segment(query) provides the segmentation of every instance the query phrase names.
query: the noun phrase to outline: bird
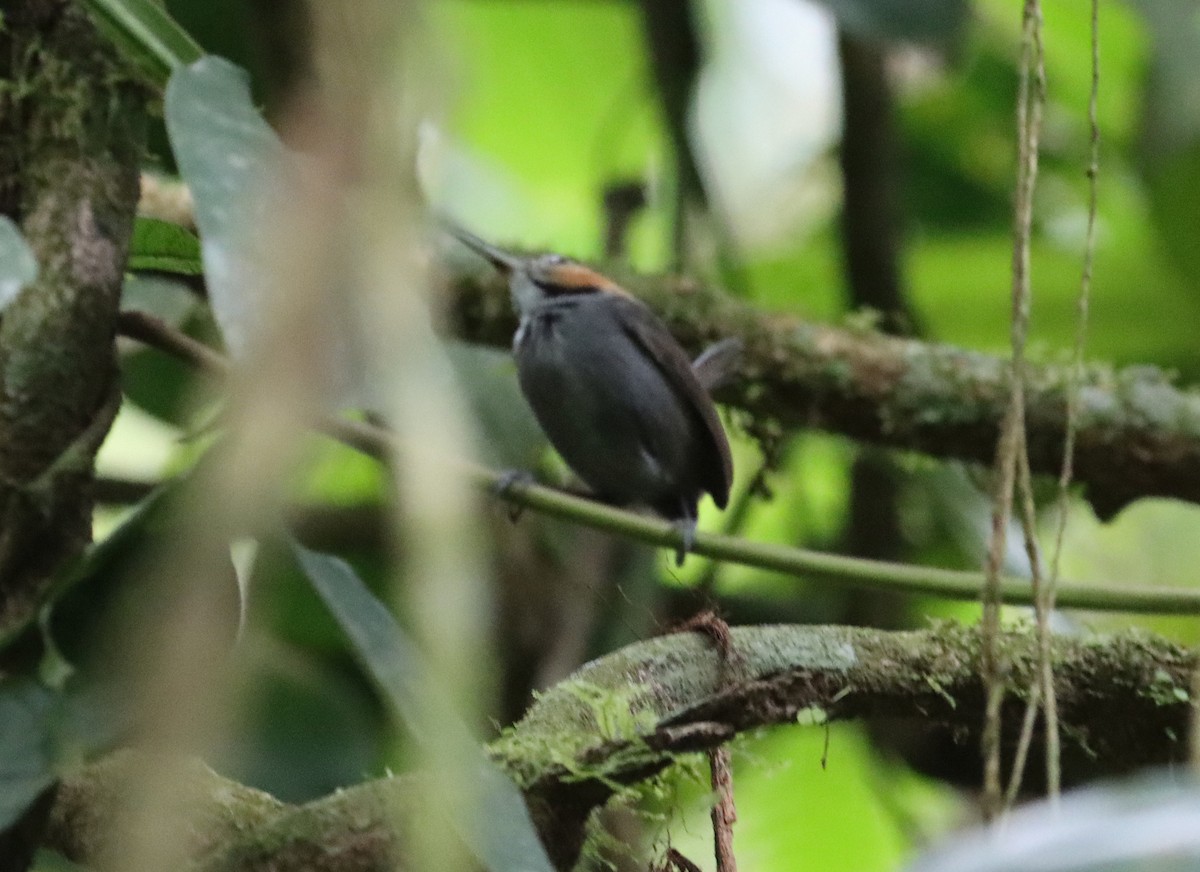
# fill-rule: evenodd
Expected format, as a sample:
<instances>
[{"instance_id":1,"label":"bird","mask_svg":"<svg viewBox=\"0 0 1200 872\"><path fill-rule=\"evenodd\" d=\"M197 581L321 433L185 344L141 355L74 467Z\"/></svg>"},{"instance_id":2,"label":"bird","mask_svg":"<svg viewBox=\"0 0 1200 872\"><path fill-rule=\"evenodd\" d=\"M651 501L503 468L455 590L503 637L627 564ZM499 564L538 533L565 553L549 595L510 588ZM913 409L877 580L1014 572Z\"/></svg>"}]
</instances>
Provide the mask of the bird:
<instances>
[{"instance_id":1,"label":"bird","mask_svg":"<svg viewBox=\"0 0 1200 872\"><path fill-rule=\"evenodd\" d=\"M675 556L679 565L694 545L699 501L706 492L722 510L728 503L733 471L729 441L708 391L729 379L740 358L742 343L733 337L714 344L693 363L661 319L646 305L610 279L580 262L554 253L523 257L491 244L453 223L444 222L449 232L506 277L519 322L512 344L520 388L549 442L598 500L617 506L642 506L673 522L681 537Z\"/></svg>"}]
</instances>

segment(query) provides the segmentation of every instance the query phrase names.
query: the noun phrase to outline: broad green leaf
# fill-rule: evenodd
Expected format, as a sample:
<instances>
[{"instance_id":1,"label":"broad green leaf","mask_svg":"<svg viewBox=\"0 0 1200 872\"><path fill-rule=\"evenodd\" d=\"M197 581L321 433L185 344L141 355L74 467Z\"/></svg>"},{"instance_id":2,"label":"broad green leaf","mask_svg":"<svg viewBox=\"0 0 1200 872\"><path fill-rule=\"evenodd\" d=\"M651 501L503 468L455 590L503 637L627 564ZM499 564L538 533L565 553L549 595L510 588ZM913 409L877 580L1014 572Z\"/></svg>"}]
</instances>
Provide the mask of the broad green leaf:
<instances>
[{"instance_id":1,"label":"broad green leaf","mask_svg":"<svg viewBox=\"0 0 1200 872\"><path fill-rule=\"evenodd\" d=\"M53 782L56 776L53 754L53 734L58 695L46 688L31 681L15 681L0 686L0 832L16 820L41 792Z\"/></svg>"},{"instance_id":2,"label":"broad green leaf","mask_svg":"<svg viewBox=\"0 0 1200 872\"><path fill-rule=\"evenodd\" d=\"M0 215L0 312L13 301L23 288L37 278L38 265L33 252L17 227L8 216Z\"/></svg>"},{"instance_id":3,"label":"broad green leaf","mask_svg":"<svg viewBox=\"0 0 1200 872\"><path fill-rule=\"evenodd\" d=\"M164 112L169 137L181 174L193 196L210 303L228 349L236 355L242 353L260 325L264 305L257 276L262 276L268 255L259 229L268 225L277 206L266 195L266 182L284 162L284 147L252 103L246 72L225 60L209 56L176 71L167 86Z\"/></svg>"},{"instance_id":4,"label":"broad green leaf","mask_svg":"<svg viewBox=\"0 0 1200 872\"><path fill-rule=\"evenodd\" d=\"M198 470L194 468L154 489L113 532L88 550L64 572L52 590L47 628L68 662L85 673L102 660L112 645L125 641L113 637L110 629L133 614L142 618L161 601L162 580L159 575L147 572L147 561L163 543L179 536L180 503ZM215 593L211 632L232 644L239 630L242 611L241 591L233 562L220 555L222 571L209 579ZM203 457L198 464L213 461Z\"/></svg>"},{"instance_id":5,"label":"broad green leaf","mask_svg":"<svg viewBox=\"0 0 1200 872\"><path fill-rule=\"evenodd\" d=\"M122 389L127 399L143 411L161 421L189 431L197 426L197 393L208 386L197 379L195 370L182 361L156 349L134 347L120 357Z\"/></svg>"},{"instance_id":6,"label":"broad green leaf","mask_svg":"<svg viewBox=\"0 0 1200 872\"><path fill-rule=\"evenodd\" d=\"M1150 199L1152 216L1164 246L1184 276L1191 277L1194 285L1196 277L1200 276L1200 248L1196 243L1197 228L1200 224L1200 135L1190 145L1168 156L1161 157L1145 169L1146 189Z\"/></svg>"},{"instance_id":7,"label":"broad green leaf","mask_svg":"<svg viewBox=\"0 0 1200 872\"><path fill-rule=\"evenodd\" d=\"M383 605L344 561L291 543L298 564L350 640L355 653L398 717L402 719L418 743L453 748L465 771L472 773L477 813L455 818L463 842L488 869L498 872L525 870L551 872L551 865L534 830L523 799L515 784L484 755L480 746L432 685L420 654Z\"/></svg>"},{"instance_id":8,"label":"broad green leaf","mask_svg":"<svg viewBox=\"0 0 1200 872\"><path fill-rule=\"evenodd\" d=\"M134 563L149 542L161 541L166 515L187 477L180 477L157 488L139 503L110 535L92 545L80 556L59 573L47 594L44 604L56 604L77 588L83 588L88 598L96 595L96 588L113 584L125 569ZM0 650L19 636L36 620L36 611L24 622L13 626L0 636ZM68 635L74 643L78 629L94 623L98 611L90 601L81 610L84 614ZM54 612L51 618L51 627L60 642L64 637L54 626L60 616Z\"/></svg>"},{"instance_id":9,"label":"broad green leaf","mask_svg":"<svg viewBox=\"0 0 1200 872\"><path fill-rule=\"evenodd\" d=\"M203 52L199 45L170 17L163 4L152 0L85 0L84 5L94 17L102 29L135 66L148 76L151 82L160 87L165 85L172 71L201 57Z\"/></svg>"},{"instance_id":10,"label":"broad green leaf","mask_svg":"<svg viewBox=\"0 0 1200 872\"><path fill-rule=\"evenodd\" d=\"M167 221L145 217L138 217L135 223L127 268L132 271L144 271L165 272L188 276L202 275L203 269L199 239L185 228Z\"/></svg>"},{"instance_id":11,"label":"broad green leaf","mask_svg":"<svg viewBox=\"0 0 1200 872\"><path fill-rule=\"evenodd\" d=\"M0 832L17 819L37 796L70 766L112 745L121 733L122 716L109 691L95 685L64 694L27 679L17 679L0 683Z\"/></svg>"},{"instance_id":12,"label":"broad green leaf","mask_svg":"<svg viewBox=\"0 0 1200 872\"><path fill-rule=\"evenodd\" d=\"M92 545L58 575L46 598L45 605L55 604L78 588L84 591L89 600L83 610L85 617L67 632L62 634L57 626L61 616L55 611L51 611L50 628L57 638L71 637L70 642L79 641L73 637L83 628L95 623L97 612L89 598L95 595L97 586L107 587L106 582L115 580L121 572L134 562L139 549L145 547L148 536L152 539L160 534L165 507L178 490L178 483L170 483L156 489L133 509L125 520L108 536ZM24 623L11 627L0 639L0 649L21 635L37 617L32 616Z\"/></svg>"},{"instance_id":13,"label":"broad green leaf","mask_svg":"<svg viewBox=\"0 0 1200 872\"><path fill-rule=\"evenodd\" d=\"M166 528L166 519L178 500L181 489L189 477L184 476L167 482L156 488L136 505L121 524L102 540L91 545L60 577L54 589L57 598L74 587L94 579L116 574L120 567L128 565L148 540L161 538Z\"/></svg>"}]
</instances>

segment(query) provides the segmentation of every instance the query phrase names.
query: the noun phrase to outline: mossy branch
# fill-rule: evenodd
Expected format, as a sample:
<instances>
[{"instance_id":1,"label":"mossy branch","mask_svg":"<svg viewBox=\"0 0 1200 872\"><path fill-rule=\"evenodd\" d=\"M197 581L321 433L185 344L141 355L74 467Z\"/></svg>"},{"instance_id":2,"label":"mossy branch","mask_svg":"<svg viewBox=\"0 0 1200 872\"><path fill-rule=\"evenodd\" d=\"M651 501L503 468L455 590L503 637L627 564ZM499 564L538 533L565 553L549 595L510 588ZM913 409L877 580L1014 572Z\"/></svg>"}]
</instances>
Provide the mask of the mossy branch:
<instances>
[{"instance_id":1,"label":"mossy branch","mask_svg":"<svg viewBox=\"0 0 1200 872\"><path fill-rule=\"evenodd\" d=\"M917 632L892 632L861 628L788 626L735 628L728 661L700 634L678 634L636 643L586 666L543 696L520 723L491 747L494 758L519 782L551 857L560 868L570 868L581 846L588 815L618 790L659 773L684 753L712 748L740 732L768 725L795 725L798 713L813 712L830 720L883 716L915 718L926 724L948 726L966 742L974 742L983 704L977 631L948 625ZM219 872L295 868L334 872L389 869L403 851L403 839L394 835L423 796L420 777L371 781L300 807L287 805L215 775L198 764L178 770L192 808L193 872ZM1131 633L1107 637L1058 637L1053 640L1054 671L1064 728L1063 775L1069 782L1185 759L1187 728L1194 706L1187 695L1198 654L1149 635ZM56 802L49 844L84 864L115 848L113 823L133 772L148 764L140 755L123 753L67 777ZM1032 628L1018 628L1001 637L1014 670L1008 678L1017 694L1031 685L1038 642ZM1004 739L1010 743L1019 730L1024 708L1016 697L1003 711Z\"/></svg>"},{"instance_id":2,"label":"mossy branch","mask_svg":"<svg viewBox=\"0 0 1200 872\"><path fill-rule=\"evenodd\" d=\"M143 148L147 98L77 4L50 0L25 0L6 6L0 37L0 141L6 154L0 161L0 207L19 224L38 261L39 277L2 311L0 326L0 633L28 620L56 569L90 542L92 461L119 403L113 344L127 246L137 200L139 164Z\"/></svg>"},{"instance_id":3,"label":"mossy branch","mask_svg":"<svg viewBox=\"0 0 1200 872\"><path fill-rule=\"evenodd\" d=\"M741 377L717 396L723 402L748 413L759 429L774 421L781 429L817 428L887 447L991 465L1008 394L1008 368L1005 359L939 344L886 336L875 332L812 324L789 316L767 314L721 293L676 278L631 278L625 283L662 316L676 337L693 352L720 337L739 336L746 345ZM1113 372L1094 370L1084 379L1080 393L1074 474L1098 514L1107 518L1137 497L1158 496L1200 502L1200 394L1175 388L1165 375L1148 366ZM515 326L506 288L498 278L455 259L444 282L457 335L468 341L508 347ZM1064 446L1070 366L1029 366L1027 370L1027 426L1030 463L1035 474L1058 475Z\"/></svg>"},{"instance_id":4,"label":"mossy branch","mask_svg":"<svg viewBox=\"0 0 1200 872\"><path fill-rule=\"evenodd\" d=\"M617 276L663 317L675 336L694 354L717 339L738 335L746 345L741 377L718 393L721 402L746 412L758 432L815 428L886 447L991 465L1008 394L1007 360L943 344L888 336L871 330L816 324L790 316L763 312L720 291L677 277ZM1146 365L1117 370L1097 366L1084 374L1080 386L1074 477L1099 515L1108 518L1136 498L1160 496L1200 503L1200 392L1174 385L1166 373ZM516 325L506 286L486 268L458 257L448 257L442 278L454 335L466 341L508 348ZM1068 390L1073 366L1028 364L1026 386L1028 448L1032 472L1057 477L1065 444Z\"/></svg>"}]
</instances>

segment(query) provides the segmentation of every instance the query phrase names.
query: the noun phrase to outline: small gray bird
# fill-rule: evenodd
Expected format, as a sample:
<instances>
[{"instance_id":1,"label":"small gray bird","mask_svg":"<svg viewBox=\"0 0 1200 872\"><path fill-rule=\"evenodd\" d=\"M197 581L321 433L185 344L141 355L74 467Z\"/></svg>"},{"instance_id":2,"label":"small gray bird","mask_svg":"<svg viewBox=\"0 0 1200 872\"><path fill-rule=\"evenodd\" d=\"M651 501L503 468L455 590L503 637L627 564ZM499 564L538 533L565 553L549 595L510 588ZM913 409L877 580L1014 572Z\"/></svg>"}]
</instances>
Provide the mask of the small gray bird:
<instances>
[{"instance_id":1,"label":"small gray bird","mask_svg":"<svg viewBox=\"0 0 1200 872\"><path fill-rule=\"evenodd\" d=\"M512 342L520 386L546 436L568 465L602 501L618 505L642 505L675 522L684 542L676 557L680 563L694 542L698 500L707 491L720 509L727 504L732 478L732 463L728 441L708 391L726 380L740 357L741 343L728 339L706 350L694 365L657 315L609 279L583 265L556 254L525 258L498 248L451 224L450 232L506 275L520 323Z\"/></svg>"}]
</instances>

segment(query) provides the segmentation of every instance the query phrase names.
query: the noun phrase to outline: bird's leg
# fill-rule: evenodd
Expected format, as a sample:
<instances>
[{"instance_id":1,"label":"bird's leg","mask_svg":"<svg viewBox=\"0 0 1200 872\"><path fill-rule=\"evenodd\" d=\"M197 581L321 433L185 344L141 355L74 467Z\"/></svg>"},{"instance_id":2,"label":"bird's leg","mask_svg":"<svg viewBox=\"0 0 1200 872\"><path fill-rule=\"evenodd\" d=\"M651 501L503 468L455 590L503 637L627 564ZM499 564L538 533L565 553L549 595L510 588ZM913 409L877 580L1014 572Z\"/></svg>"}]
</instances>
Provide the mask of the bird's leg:
<instances>
[{"instance_id":1,"label":"bird's leg","mask_svg":"<svg viewBox=\"0 0 1200 872\"><path fill-rule=\"evenodd\" d=\"M696 520L689 518L675 520L674 525L681 538L681 542L676 549L676 567L682 566L687 554L694 548L696 531Z\"/></svg>"},{"instance_id":2,"label":"bird's leg","mask_svg":"<svg viewBox=\"0 0 1200 872\"><path fill-rule=\"evenodd\" d=\"M513 487L520 485L528 485L536 483L536 478L531 471L520 469L510 469L503 472L492 486L492 490L495 495L503 499L508 497ZM524 507L513 503L508 503L508 513L510 522L515 523L524 511Z\"/></svg>"},{"instance_id":3,"label":"bird's leg","mask_svg":"<svg viewBox=\"0 0 1200 872\"><path fill-rule=\"evenodd\" d=\"M696 506L684 497L680 502L682 513L674 522L674 526L680 536L681 541L676 550L676 566L682 566L686 556L693 548L695 543L697 521L696 514Z\"/></svg>"}]
</instances>

